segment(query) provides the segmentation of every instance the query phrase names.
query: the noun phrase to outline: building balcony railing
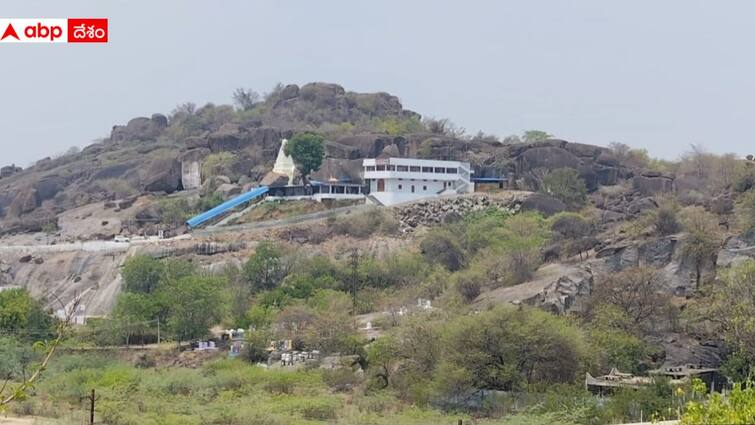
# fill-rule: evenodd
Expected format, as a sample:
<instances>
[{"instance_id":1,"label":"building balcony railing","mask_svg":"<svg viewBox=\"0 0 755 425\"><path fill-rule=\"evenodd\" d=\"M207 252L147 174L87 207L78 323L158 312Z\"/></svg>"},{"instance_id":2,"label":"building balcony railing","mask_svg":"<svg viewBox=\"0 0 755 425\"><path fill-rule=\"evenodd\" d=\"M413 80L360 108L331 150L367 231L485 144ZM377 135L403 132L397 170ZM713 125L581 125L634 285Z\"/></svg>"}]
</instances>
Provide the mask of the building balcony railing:
<instances>
[{"instance_id":1,"label":"building balcony railing","mask_svg":"<svg viewBox=\"0 0 755 425\"><path fill-rule=\"evenodd\" d=\"M376 171L364 171L364 179L390 179L399 178L403 179L426 180L454 181L459 180L469 180L469 175L456 173L452 174L446 173L407 171L396 171L384 170Z\"/></svg>"}]
</instances>

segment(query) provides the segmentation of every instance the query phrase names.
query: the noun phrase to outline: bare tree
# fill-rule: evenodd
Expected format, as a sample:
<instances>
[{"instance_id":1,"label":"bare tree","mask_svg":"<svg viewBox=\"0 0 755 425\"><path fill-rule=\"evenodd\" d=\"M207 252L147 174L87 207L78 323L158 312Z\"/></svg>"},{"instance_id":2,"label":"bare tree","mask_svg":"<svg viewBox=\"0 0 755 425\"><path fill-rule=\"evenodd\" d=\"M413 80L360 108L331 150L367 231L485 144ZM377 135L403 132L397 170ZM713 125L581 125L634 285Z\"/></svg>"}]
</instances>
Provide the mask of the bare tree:
<instances>
[{"instance_id":1,"label":"bare tree","mask_svg":"<svg viewBox=\"0 0 755 425\"><path fill-rule=\"evenodd\" d=\"M458 138L464 138L466 134L466 130L462 127L456 125L447 118L438 119L430 117L423 120L425 125L430 132L435 134Z\"/></svg>"},{"instance_id":2,"label":"bare tree","mask_svg":"<svg viewBox=\"0 0 755 425\"><path fill-rule=\"evenodd\" d=\"M657 270L649 267L633 267L614 273L606 274L599 276L594 287L588 311L594 311L600 305L611 305L619 309L627 317L631 329L626 330L630 332L636 332L642 330L649 330L655 323L660 322L659 318L668 311L670 306L669 297L662 292L662 279Z\"/></svg>"},{"instance_id":3,"label":"bare tree","mask_svg":"<svg viewBox=\"0 0 755 425\"><path fill-rule=\"evenodd\" d=\"M234 103L239 109L244 110L249 110L253 108L260 100L260 94L250 89L238 88L233 92L233 99Z\"/></svg>"},{"instance_id":4,"label":"bare tree","mask_svg":"<svg viewBox=\"0 0 755 425\"><path fill-rule=\"evenodd\" d=\"M505 145L515 144L522 143L522 142L521 138L517 135L509 135L504 138L502 142Z\"/></svg>"},{"instance_id":5,"label":"bare tree","mask_svg":"<svg viewBox=\"0 0 755 425\"><path fill-rule=\"evenodd\" d=\"M487 143L493 144L497 144L501 143L498 137L492 134L487 134L482 131L478 131L478 133L471 138L471 141Z\"/></svg>"},{"instance_id":6,"label":"bare tree","mask_svg":"<svg viewBox=\"0 0 755 425\"><path fill-rule=\"evenodd\" d=\"M176 106L176 107L172 112L173 115L181 114L186 115L193 115L196 111L196 104L192 102L188 102L181 104Z\"/></svg>"},{"instance_id":7,"label":"bare tree","mask_svg":"<svg viewBox=\"0 0 755 425\"><path fill-rule=\"evenodd\" d=\"M608 147L618 159L626 159L629 155L632 149L629 145L619 142L610 142Z\"/></svg>"}]
</instances>

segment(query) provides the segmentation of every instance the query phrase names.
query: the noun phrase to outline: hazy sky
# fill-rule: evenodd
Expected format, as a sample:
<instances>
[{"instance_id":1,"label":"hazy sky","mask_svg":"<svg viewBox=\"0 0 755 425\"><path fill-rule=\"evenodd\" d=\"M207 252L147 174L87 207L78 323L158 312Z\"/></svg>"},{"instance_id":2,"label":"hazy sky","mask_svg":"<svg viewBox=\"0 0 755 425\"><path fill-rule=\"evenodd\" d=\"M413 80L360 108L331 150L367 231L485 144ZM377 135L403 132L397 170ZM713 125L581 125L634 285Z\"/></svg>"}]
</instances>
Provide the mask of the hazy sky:
<instances>
[{"instance_id":1,"label":"hazy sky","mask_svg":"<svg viewBox=\"0 0 755 425\"><path fill-rule=\"evenodd\" d=\"M492 1L313 1L156 1L64 1L2 0L0 11L2 17L110 17L110 43L105 45L0 45L0 166L14 162L22 165L108 135L111 127L136 116L170 112L179 102L228 103L236 86L268 91L275 83L337 82L350 91L386 91L400 97L405 107L429 116L447 117L470 132L481 130L503 136L527 129L542 129L568 140L605 145L613 140L648 149L653 155L674 159L692 143L700 143L715 152L755 153L750 131L755 96L755 60L753 56L755 1L632 0Z\"/></svg>"}]
</instances>

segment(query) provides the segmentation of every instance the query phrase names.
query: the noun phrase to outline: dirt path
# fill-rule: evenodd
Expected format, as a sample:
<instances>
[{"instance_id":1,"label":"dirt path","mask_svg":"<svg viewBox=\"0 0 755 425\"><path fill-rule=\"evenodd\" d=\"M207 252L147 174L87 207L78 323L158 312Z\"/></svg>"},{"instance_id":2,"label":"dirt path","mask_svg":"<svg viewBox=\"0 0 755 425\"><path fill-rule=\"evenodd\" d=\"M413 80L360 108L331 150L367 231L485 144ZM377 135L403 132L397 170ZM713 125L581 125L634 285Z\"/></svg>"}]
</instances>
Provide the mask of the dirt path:
<instances>
[{"instance_id":1,"label":"dirt path","mask_svg":"<svg viewBox=\"0 0 755 425\"><path fill-rule=\"evenodd\" d=\"M0 416L0 425L55 425L58 423L52 419L41 418L27 417L21 418Z\"/></svg>"}]
</instances>

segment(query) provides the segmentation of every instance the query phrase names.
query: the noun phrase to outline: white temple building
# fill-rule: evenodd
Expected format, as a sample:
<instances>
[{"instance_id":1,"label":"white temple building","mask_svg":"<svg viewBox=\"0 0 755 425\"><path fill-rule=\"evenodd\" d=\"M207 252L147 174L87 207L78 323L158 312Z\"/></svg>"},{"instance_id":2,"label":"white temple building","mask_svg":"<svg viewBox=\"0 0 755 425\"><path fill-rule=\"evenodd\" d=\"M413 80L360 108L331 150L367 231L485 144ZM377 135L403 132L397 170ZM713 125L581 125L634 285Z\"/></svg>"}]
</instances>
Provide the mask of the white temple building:
<instances>
[{"instance_id":1,"label":"white temple building","mask_svg":"<svg viewBox=\"0 0 755 425\"><path fill-rule=\"evenodd\" d=\"M469 163L453 161L430 160L406 158L363 159L363 168L365 184L369 185L370 195L384 205L391 205L444 195L474 192L475 187L471 176L473 172Z\"/></svg>"},{"instance_id":2,"label":"white temple building","mask_svg":"<svg viewBox=\"0 0 755 425\"><path fill-rule=\"evenodd\" d=\"M296 168L295 164L291 156L285 153L285 148L287 144L287 139L283 139L273 168L273 173L274 173L286 176L289 178L288 183L289 185L293 184Z\"/></svg>"}]
</instances>

